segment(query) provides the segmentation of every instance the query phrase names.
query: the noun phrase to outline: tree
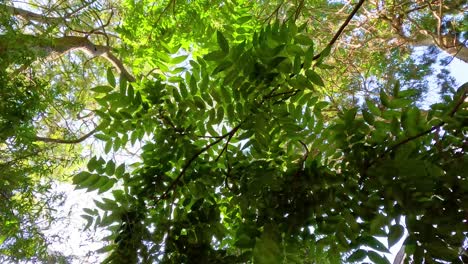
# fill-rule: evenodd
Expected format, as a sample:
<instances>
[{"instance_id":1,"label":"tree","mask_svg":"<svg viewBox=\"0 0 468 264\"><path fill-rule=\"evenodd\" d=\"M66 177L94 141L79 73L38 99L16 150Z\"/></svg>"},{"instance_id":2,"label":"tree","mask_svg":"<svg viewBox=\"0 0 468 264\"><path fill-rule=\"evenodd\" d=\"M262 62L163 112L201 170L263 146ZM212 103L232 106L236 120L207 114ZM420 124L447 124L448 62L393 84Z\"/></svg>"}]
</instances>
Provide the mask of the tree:
<instances>
[{"instance_id":1,"label":"tree","mask_svg":"<svg viewBox=\"0 0 468 264\"><path fill-rule=\"evenodd\" d=\"M114 31L122 38L114 43L122 55L121 63L130 62L135 78L117 66L121 74L117 79L112 70L103 71L99 64L91 68L98 73L96 80L107 79L107 84L97 83L83 102L91 108L99 125L81 137L62 139L34 135L27 138L47 144L78 143L91 136L103 141L105 153L97 153L73 179L75 186L106 195L96 201L97 208L87 208L83 216L90 226L106 228L110 233L107 245L98 252L109 254L104 262L115 263L317 263L361 262L366 258L375 263L389 263L383 254L408 231L404 250L411 263L446 261L462 264L459 254L467 234L466 220L467 204L466 108L467 83L456 89L450 81L444 101L422 111L414 100L421 92L422 82L417 85L430 71L431 60L424 60L424 73L416 74L415 61L400 54L409 54L409 49L399 48L388 36L397 37L386 24L397 4L385 6L385 17L378 16L367 22L363 16L381 9L381 5L360 1L351 7L325 2L270 3L243 1L193 1L189 4L177 1L160 4L128 1L112 9L121 14L123 21ZM9 6L10 13L42 24L62 22L72 32L69 22L70 11L51 17ZM54 36L25 45L36 52L39 46L60 53L75 47L64 40L69 35ZM108 155L129 147L137 142L142 144L139 161L133 164L119 163ZM376 48L347 49L366 36L380 45ZM313 13L323 25L334 25L332 31L318 30L319 23L306 21ZM355 33L373 27L382 40ZM364 83L354 82L353 77L366 71ZM372 78L379 84L368 89L362 85ZM107 23L102 23L100 27L81 31L96 33ZM36 110L22 118L30 123ZM422 19L410 24L431 26ZM348 55L356 61L339 64ZM42 51L42 56L32 56L31 61L50 55ZM387 238L387 246L375 237ZM409 31L407 38L420 38ZM415 11L423 12L431 3ZM25 33L15 36L30 38ZM19 38L6 38L16 43ZM22 60L12 59L18 66ZM13 102L20 102L16 93ZM333 19L329 13L340 14ZM70 112L81 112L70 107Z\"/></svg>"},{"instance_id":2,"label":"tree","mask_svg":"<svg viewBox=\"0 0 468 264\"><path fill-rule=\"evenodd\" d=\"M57 181L66 179L80 162L79 158L82 147L72 143L79 143L91 135L93 131L93 116L83 112L83 108L90 105L84 83L89 84L92 80L91 75L83 74L69 62L61 65L60 61L66 49L74 46L64 40L71 37L52 36L56 31L63 30L63 26L55 23L62 22L72 26L75 22L67 21L62 17L49 17L1 3L0 8L0 94L1 98L0 133L0 154L1 158L0 189L2 198L0 228L0 261L15 261L23 260L42 261L64 258L59 253L51 253L48 249L49 239L42 232L57 221L52 214L63 200L63 195L52 187ZM82 15L86 6L74 10ZM56 6L54 12L58 10L66 11L63 6ZM69 18L76 16L71 11ZM75 75L86 79L81 81ZM69 119L78 120L72 124ZM67 145L59 145L54 143L67 143ZM76 56L75 61L80 61L80 57ZM52 62L52 53L56 53Z\"/></svg>"}]
</instances>

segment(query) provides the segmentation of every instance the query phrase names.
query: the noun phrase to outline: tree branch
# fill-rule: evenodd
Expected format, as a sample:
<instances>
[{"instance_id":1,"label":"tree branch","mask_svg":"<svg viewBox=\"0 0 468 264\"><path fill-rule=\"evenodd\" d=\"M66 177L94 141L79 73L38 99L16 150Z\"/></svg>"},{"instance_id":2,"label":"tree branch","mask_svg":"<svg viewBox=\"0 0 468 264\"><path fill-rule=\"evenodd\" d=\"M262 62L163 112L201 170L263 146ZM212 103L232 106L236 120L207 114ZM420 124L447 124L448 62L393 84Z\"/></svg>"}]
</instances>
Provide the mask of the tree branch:
<instances>
[{"instance_id":1,"label":"tree branch","mask_svg":"<svg viewBox=\"0 0 468 264\"><path fill-rule=\"evenodd\" d=\"M318 54L313 57L313 60L315 60L319 59L326 49L331 48L338 39L346 27L365 1L366 0L360 0L356 6L354 8L347 18L336 33L324 50Z\"/></svg>"},{"instance_id":2,"label":"tree branch","mask_svg":"<svg viewBox=\"0 0 468 264\"><path fill-rule=\"evenodd\" d=\"M407 138L399 142L392 146L387 149L375 159L370 162L369 163L367 167L369 168L376 163L376 162L403 145L408 143L425 135L429 134L434 131L439 129L444 125L447 123L445 121L441 121L441 122L431 127L431 128L421 132L413 136ZM456 103L453 109L449 112L449 117L453 117L458 110L459 108L464 102L467 97L468 89L468 83L466 83L460 87L463 89L463 94L462 94Z\"/></svg>"},{"instance_id":3,"label":"tree branch","mask_svg":"<svg viewBox=\"0 0 468 264\"><path fill-rule=\"evenodd\" d=\"M206 151L220 142L227 137L232 138L232 137L238 130L242 124L242 121L240 124L235 127L229 132L223 135L219 138L207 145L192 156L186 163L183 167L180 172L175 179L166 189L162 195L158 197L155 203L155 205L159 203L162 199L163 200L168 198L170 192L175 189L176 186L180 181L185 174L188 169L195 160L202 154Z\"/></svg>"},{"instance_id":4,"label":"tree branch","mask_svg":"<svg viewBox=\"0 0 468 264\"><path fill-rule=\"evenodd\" d=\"M79 36L66 36L58 38L54 38L51 42L40 41L40 38L36 36L24 34L25 35L18 35L18 42L21 40L28 40L24 42L26 46L25 48L35 49L41 51L46 59L54 59L61 56L70 51L80 50L93 57L102 57L112 64L115 68L131 82L135 81L135 79L125 67L122 61L113 54L112 54L110 46L98 45L91 42L88 38ZM22 43L18 43L19 45L24 44Z\"/></svg>"},{"instance_id":5,"label":"tree branch","mask_svg":"<svg viewBox=\"0 0 468 264\"><path fill-rule=\"evenodd\" d=\"M10 6L6 6L6 9L10 12L15 16L18 16L28 21L33 21L43 23L48 23L52 22L56 23L60 23L64 21L62 18L58 17L50 17L35 13L30 11L15 7Z\"/></svg>"},{"instance_id":6,"label":"tree branch","mask_svg":"<svg viewBox=\"0 0 468 264\"><path fill-rule=\"evenodd\" d=\"M96 132L96 128L79 138L75 139L68 140L66 139L61 139L51 138L36 136L34 139L34 141L39 141L49 143L69 144L77 144L82 142L91 136Z\"/></svg>"},{"instance_id":7,"label":"tree branch","mask_svg":"<svg viewBox=\"0 0 468 264\"><path fill-rule=\"evenodd\" d=\"M89 55L96 57L102 57L108 61L122 74L131 82L135 81L135 79L124 66L121 60L111 53L110 46L96 45L90 41L87 37L73 36L66 36L59 38L52 39L53 44L48 46L43 43L40 44L33 38L40 39L32 35L20 35L20 37L25 37L28 39L33 39L30 43L37 46L32 48L38 48L45 52L46 56L50 58L49 55L53 55L54 52L60 56L69 51L77 49L85 52ZM66 23L66 19L59 17L50 17L12 6L6 6L6 9L14 15L22 18L28 21L33 21L41 23ZM91 34L100 29L104 29L110 22L113 12L106 23L101 23L100 27L89 32ZM108 38L105 31L100 35L103 35Z\"/></svg>"}]
</instances>

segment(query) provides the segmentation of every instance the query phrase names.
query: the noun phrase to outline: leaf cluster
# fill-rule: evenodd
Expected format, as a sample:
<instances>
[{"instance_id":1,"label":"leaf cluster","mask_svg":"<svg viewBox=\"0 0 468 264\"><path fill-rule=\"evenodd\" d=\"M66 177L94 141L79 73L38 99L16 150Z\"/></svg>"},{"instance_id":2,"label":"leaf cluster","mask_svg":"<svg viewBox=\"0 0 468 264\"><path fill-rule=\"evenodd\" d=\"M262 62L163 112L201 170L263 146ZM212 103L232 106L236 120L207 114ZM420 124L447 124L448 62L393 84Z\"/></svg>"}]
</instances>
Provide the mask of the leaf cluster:
<instances>
[{"instance_id":1,"label":"leaf cluster","mask_svg":"<svg viewBox=\"0 0 468 264\"><path fill-rule=\"evenodd\" d=\"M323 99L318 87L326 85L320 75L328 69L322 60L314 62L314 42L304 34L305 26L298 27L292 22L285 23L275 22L255 33L251 39L238 43L227 38L219 30L215 35L217 46L202 57L190 59L186 56L172 55L168 74L153 74L151 78L129 84L122 77L117 88L114 76L108 74L109 86L94 87L101 110L96 111L102 121L97 138L106 141L106 151L117 150L138 140L143 142L141 162L134 164L133 170L94 157L88 164L89 171L75 175L74 182L81 187L105 192L113 187L112 199L105 198L95 204L104 212L89 211L84 216L90 225L107 227L112 233L107 239L112 242L100 252L110 252L107 262L131 261L175 263L201 262L206 263L306 263L325 259L332 263L361 261L367 257L375 263L389 263L383 254L403 236L404 227L410 232L406 242L406 252L415 262L441 260L459 262L458 251L467 231L463 222L467 196L465 168L466 155L456 150L465 148L462 137L466 131L466 88L461 88L445 105L436 105L425 114L409 99L415 91L401 90L397 84L391 94L380 92L380 108L369 98L363 108L342 109L336 117L324 114L330 104ZM387 237L387 245L375 237Z\"/></svg>"}]
</instances>

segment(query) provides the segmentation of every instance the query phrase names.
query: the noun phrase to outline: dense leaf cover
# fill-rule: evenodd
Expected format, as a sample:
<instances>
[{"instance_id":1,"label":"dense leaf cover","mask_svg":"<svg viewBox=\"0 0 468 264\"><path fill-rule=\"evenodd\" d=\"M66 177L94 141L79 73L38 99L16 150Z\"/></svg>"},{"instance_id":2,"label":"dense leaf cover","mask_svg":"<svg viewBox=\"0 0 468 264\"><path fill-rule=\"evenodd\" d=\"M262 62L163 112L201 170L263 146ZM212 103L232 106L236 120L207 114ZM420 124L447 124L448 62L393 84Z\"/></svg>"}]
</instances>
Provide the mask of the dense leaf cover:
<instances>
[{"instance_id":1,"label":"dense leaf cover","mask_svg":"<svg viewBox=\"0 0 468 264\"><path fill-rule=\"evenodd\" d=\"M367 256L375 263L388 263L381 253L388 252L388 246L375 238L386 236L390 247L403 237L404 226L410 231L406 243L406 251L416 263L436 259L457 263L459 250L466 235L467 183L466 170L466 103L467 86L463 86L443 103L433 105L429 111L421 111L410 99L415 90L401 90L397 82L391 95L382 91L377 102L369 98L363 106L341 110L337 116L326 113L329 102L321 100L315 88L324 85L321 75L326 73L329 66L323 63L327 50L316 61L313 41L303 34L304 28L291 23L274 22L236 45L217 30L215 35L218 47L202 57L191 59L179 52L165 62L174 72L167 75L157 74L135 83L127 83L122 77L118 86L113 75L108 73L109 85L94 88L101 110L97 111L102 121L97 137L105 141L107 152L138 140L144 140L140 162L133 164L132 168L96 157L88 163L89 170L76 175L73 182L81 187L104 192L115 186L111 199L105 198L95 202L104 214L92 209L84 216L92 224L106 227L113 232L108 238L112 243L102 250L112 252L106 260L111 262L226 263L240 263L252 260L259 263L341 262L344 257L349 261L361 261Z\"/></svg>"},{"instance_id":2,"label":"dense leaf cover","mask_svg":"<svg viewBox=\"0 0 468 264\"><path fill-rule=\"evenodd\" d=\"M463 263L467 258L468 210L467 103L468 83L458 86L445 68L440 69L437 80L442 96L441 102L422 108L419 101L428 89L427 77L437 73L434 68L437 49L465 61L467 57L465 14L462 1L418 1L414 3L360 1L353 5L334 1L173 1L163 2L127 0L118 4L104 1L68 1L38 5L37 13L15 7L13 1L0 5L0 195L5 202L0 204L0 260L67 261L67 256L49 251L40 221L53 223L50 213L54 198L51 185L73 171L72 184L96 195L95 206L84 209L85 229L107 230L106 245L95 253L106 255L104 263L363 263L390 263L384 254L400 240L404 240L405 263ZM95 138L104 148L87 155L84 168L75 170L82 143L89 138ZM118 155L129 149L136 152L136 158L123 161ZM433 45L417 58L412 52L414 47ZM68 51L82 50L63 59Z\"/></svg>"}]
</instances>

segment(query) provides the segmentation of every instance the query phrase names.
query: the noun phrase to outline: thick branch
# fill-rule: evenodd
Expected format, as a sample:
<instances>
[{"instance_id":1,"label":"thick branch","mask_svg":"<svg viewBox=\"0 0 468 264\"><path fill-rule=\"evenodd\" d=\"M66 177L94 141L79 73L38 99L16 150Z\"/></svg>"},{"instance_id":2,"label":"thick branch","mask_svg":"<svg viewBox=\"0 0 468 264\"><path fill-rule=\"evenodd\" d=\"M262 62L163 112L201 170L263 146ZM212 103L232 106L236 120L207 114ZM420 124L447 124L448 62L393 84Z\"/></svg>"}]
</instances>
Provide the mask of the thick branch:
<instances>
[{"instance_id":1,"label":"thick branch","mask_svg":"<svg viewBox=\"0 0 468 264\"><path fill-rule=\"evenodd\" d=\"M393 264L403 264L404 262L405 256L406 258L405 249L405 244L403 244L397 254L393 262Z\"/></svg>"},{"instance_id":2,"label":"thick branch","mask_svg":"<svg viewBox=\"0 0 468 264\"><path fill-rule=\"evenodd\" d=\"M43 23L48 23L52 22L55 23L59 23L63 22L63 19L59 17L50 17L35 13L30 11L15 7L10 6L6 6L6 9L15 16L18 16L25 20L29 21L33 21Z\"/></svg>"},{"instance_id":3,"label":"thick branch","mask_svg":"<svg viewBox=\"0 0 468 264\"><path fill-rule=\"evenodd\" d=\"M464 43L460 42L458 38L455 35L447 34L439 36L433 36L429 34L422 34L418 37L409 37L402 34L398 34L398 38L403 40L412 46L417 47L421 47L434 45L443 51L467 63L468 63L468 47Z\"/></svg>"},{"instance_id":4,"label":"thick branch","mask_svg":"<svg viewBox=\"0 0 468 264\"><path fill-rule=\"evenodd\" d=\"M96 57L103 57L108 61L122 74L130 81L135 81L135 78L127 71L122 62L122 61L110 52L110 47L101 45L97 45L93 44L90 40L84 37L74 36L66 36L60 38L54 39L52 47L53 51L57 52L59 56L60 56L69 51L76 50L80 50L91 56Z\"/></svg>"},{"instance_id":5,"label":"thick branch","mask_svg":"<svg viewBox=\"0 0 468 264\"><path fill-rule=\"evenodd\" d=\"M467 63L468 63L468 48L465 43L461 42L459 38L455 34L447 33L448 34L433 33L423 28L414 20L408 17L406 18L416 26L417 30L409 34L410 35L405 34L403 27L404 20L398 17L391 19L385 16L380 17L390 22L398 39L402 40L402 42L405 42L412 46L416 47L429 46L434 45L443 51Z\"/></svg>"},{"instance_id":6,"label":"thick branch","mask_svg":"<svg viewBox=\"0 0 468 264\"><path fill-rule=\"evenodd\" d=\"M82 142L91 136L96 132L96 129L93 129L88 133L79 138L75 139L69 139L71 140L63 139L50 138L37 136L34 139L34 141L39 141L49 143L69 144L77 144Z\"/></svg>"},{"instance_id":7,"label":"thick branch","mask_svg":"<svg viewBox=\"0 0 468 264\"><path fill-rule=\"evenodd\" d=\"M26 49L36 51L38 56L44 57L47 59L55 59L70 51L79 50L84 52L88 55L95 57L102 57L112 64L116 69L130 81L135 81L135 79L125 67L120 59L111 53L111 48L108 46L100 45L96 45L87 38L78 36L66 36L58 38L48 39L43 39L34 35L18 34L16 40L7 40L4 36L0 35L0 53L7 51L10 49L17 49L22 46Z\"/></svg>"}]
</instances>

